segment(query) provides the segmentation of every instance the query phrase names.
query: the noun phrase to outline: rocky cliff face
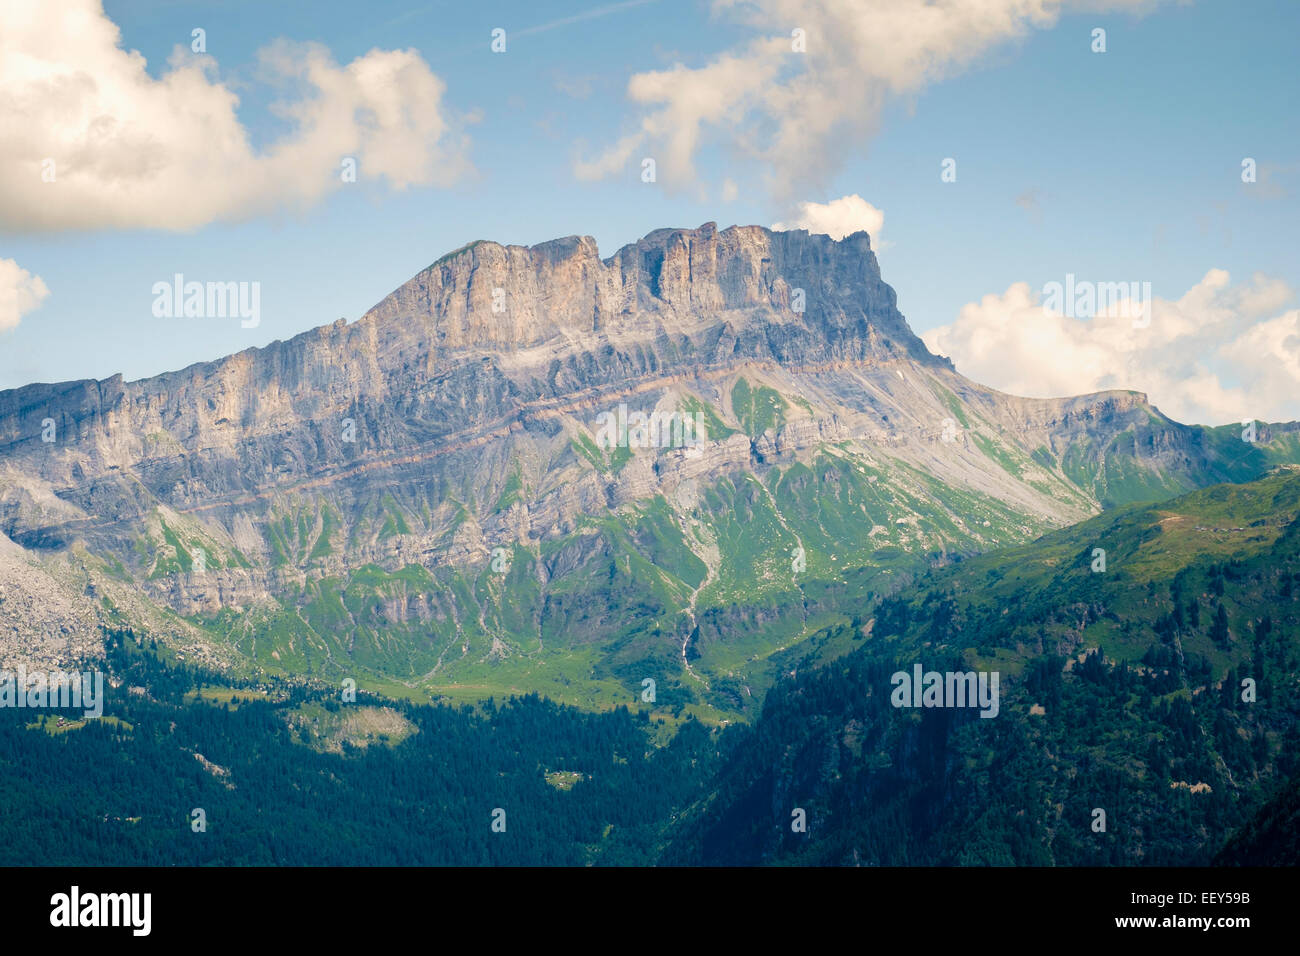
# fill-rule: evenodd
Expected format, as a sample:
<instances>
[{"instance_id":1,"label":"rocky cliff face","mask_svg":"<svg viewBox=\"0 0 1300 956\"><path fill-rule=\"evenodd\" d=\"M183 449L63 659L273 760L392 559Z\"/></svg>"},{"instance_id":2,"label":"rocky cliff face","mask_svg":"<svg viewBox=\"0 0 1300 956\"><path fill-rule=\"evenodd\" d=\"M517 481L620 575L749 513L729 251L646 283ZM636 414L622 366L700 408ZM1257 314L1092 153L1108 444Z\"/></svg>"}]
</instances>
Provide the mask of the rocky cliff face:
<instances>
[{"instance_id":1,"label":"rocky cliff face","mask_svg":"<svg viewBox=\"0 0 1300 956\"><path fill-rule=\"evenodd\" d=\"M1234 449L1207 431L1170 423L1135 392L1114 392L1063 400L1028 400L997 394L963 378L910 332L863 232L836 243L824 236L708 224L695 230L662 229L602 260L590 237L570 237L528 248L477 242L440 259L351 324L341 321L268 346L145 380L34 385L0 394L0 531L38 561L73 564L101 587L131 587L161 611L154 624L191 649L208 633L213 660L285 612L308 626L289 641L295 652L358 633L374 644L370 668L395 654L412 680L461 660L523 658L561 606L555 581L609 563L634 576L629 549L657 565L644 531L652 509L702 574L662 567L663 580L633 582L656 592L660 635L697 628L696 611L760 599L790 546L816 551L811 565L833 580L846 568L987 548L1080 519L1108 502L1166 493L1245 473L1295 448L1295 430L1265 430L1259 449ZM702 415L709 438L695 447L600 448L596 418L621 405L635 412ZM512 549L531 568L527 612L515 621L497 617L515 599L485 576L494 548ZM772 530L762 543L731 523L738 511ZM359 574L370 566L386 578L363 595ZM609 519L628 527L632 540L614 544ZM427 659L407 659L432 629ZM665 635L684 666L692 648ZM591 639L621 634L612 617ZM587 582L592 601L609 590ZM268 667L293 654L280 646Z\"/></svg>"},{"instance_id":2,"label":"rocky cliff face","mask_svg":"<svg viewBox=\"0 0 1300 956\"><path fill-rule=\"evenodd\" d=\"M600 398L631 394L637 384L737 367L747 360L797 367L907 360L941 368L900 316L863 233L836 244L825 237L741 227L718 232L711 224L696 230L660 230L602 262L591 239L572 237L529 248L477 243L438 261L350 326L340 321L281 343L134 383L112 380L33 386L0 394L0 445L6 462L38 475L95 524L150 510L156 498L174 507L190 508L308 478L323 479L384 454L490 436L522 421L535 422ZM24 526L9 498L4 528L37 545L36 526ZM39 524L54 545L65 540L56 522ZM55 442L41 441L47 420L53 421ZM355 442L344 440L346 419L352 419ZM802 305L791 305L797 289L805 294Z\"/></svg>"},{"instance_id":3,"label":"rocky cliff face","mask_svg":"<svg viewBox=\"0 0 1300 956\"><path fill-rule=\"evenodd\" d=\"M420 328L432 350L476 348L529 354L540 347L567 352L603 338L647 343L715 329L743 354L766 354L785 362L896 357L903 354L921 362L936 363L897 311L894 293L883 281L867 235L861 232L838 243L802 232L774 233L759 227L734 227L720 232L712 222L694 230L660 229L602 261L591 237L570 237L527 248L480 241L449 255L387 297L364 319L390 330L395 319L409 331Z\"/></svg>"}]
</instances>

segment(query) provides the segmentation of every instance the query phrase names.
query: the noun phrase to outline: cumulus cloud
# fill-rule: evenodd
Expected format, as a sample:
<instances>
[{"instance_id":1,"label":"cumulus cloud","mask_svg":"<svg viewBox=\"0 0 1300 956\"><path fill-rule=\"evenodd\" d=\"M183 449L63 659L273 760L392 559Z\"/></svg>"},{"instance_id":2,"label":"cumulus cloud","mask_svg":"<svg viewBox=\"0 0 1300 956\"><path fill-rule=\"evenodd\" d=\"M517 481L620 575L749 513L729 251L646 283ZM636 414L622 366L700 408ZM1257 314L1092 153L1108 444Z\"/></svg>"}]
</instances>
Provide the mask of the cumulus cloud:
<instances>
[{"instance_id":1,"label":"cumulus cloud","mask_svg":"<svg viewBox=\"0 0 1300 956\"><path fill-rule=\"evenodd\" d=\"M789 222L774 223L771 228L775 230L804 229L813 234L825 234L837 241L858 231L866 231L879 248L879 235L883 227L884 213L855 193L823 204L811 202L800 203L798 215Z\"/></svg>"},{"instance_id":2,"label":"cumulus cloud","mask_svg":"<svg viewBox=\"0 0 1300 956\"><path fill-rule=\"evenodd\" d=\"M40 276L34 276L10 259L0 259L0 334L18 326L23 315L37 308L50 293Z\"/></svg>"},{"instance_id":3,"label":"cumulus cloud","mask_svg":"<svg viewBox=\"0 0 1300 956\"><path fill-rule=\"evenodd\" d=\"M772 85L783 64L780 51L789 47L785 40L756 41L739 54L724 54L709 65L692 70L679 63L670 70L636 74L629 81L628 96L635 102L652 108L642 117L639 130L624 137L593 160L578 160L574 173L582 180L601 179L624 169L633 158L640 156L647 145L654 143L657 169L667 173L671 184L684 185L694 181L694 156L706 126L736 125L734 117L748 111L748 103Z\"/></svg>"},{"instance_id":4,"label":"cumulus cloud","mask_svg":"<svg viewBox=\"0 0 1300 956\"><path fill-rule=\"evenodd\" d=\"M178 46L160 77L152 78L140 53L123 49L118 28L105 14L99 0L16 0L6 5L4 30L0 32L0 111L7 131L0 141L0 226L14 230L127 227L187 230L213 221L244 218L277 208L304 209L343 185L342 164L346 156L356 160L358 181L381 180L392 188L448 184L468 169L463 134L443 103L444 85L415 51L372 51L340 67L322 45L279 42L260 52L259 77L292 94L272 107L287 132L258 150L237 114L239 97L218 78L215 60Z\"/></svg>"},{"instance_id":5,"label":"cumulus cloud","mask_svg":"<svg viewBox=\"0 0 1300 956\"><path fill-rule=\"evenodd\" d=\"M776 197L786 199L800 187L824 183L847 152L875 132L883 107L891 97L909 96L966 67L1000 43L1053 25L1063 12L1109 9L1144 10L1159 0L816 0L714 0L715 13L733 15L760 35L693 68L679 62L669 69L633 74L626 95L642 109L636 127L593 158L579 158L573 171L581 179L596 179L624 171L633 158L655 157L659 181L671 189L686 187L695 179L694 159L711 129L722 133L743 152L766 165Z\"/></svg>"},{"instance_id":6,"label":"cumulus cloud","mask_svg":"<svg viewBox=\"0 0 1300 956\"><path fill-rule=\"evenodd\" d=\"M1217 425L1246 420L1288 421L1300 418L1300 310L1285 308L1295 297L1286 283L1257 274L1249 282L1233 285L1226 271L1213 268L1178 300L1150 299L1150 323L1122 301L1090 317L1065 314L1069 309L1046 308L1046 300L1023 282L964 306L954 322L921 335L930 350L949 356L963 374L1008 393L1034 397L1058 397L1116 388L1141 390L1167 415L1182 422Z\"/></svg>"}]
</instances>

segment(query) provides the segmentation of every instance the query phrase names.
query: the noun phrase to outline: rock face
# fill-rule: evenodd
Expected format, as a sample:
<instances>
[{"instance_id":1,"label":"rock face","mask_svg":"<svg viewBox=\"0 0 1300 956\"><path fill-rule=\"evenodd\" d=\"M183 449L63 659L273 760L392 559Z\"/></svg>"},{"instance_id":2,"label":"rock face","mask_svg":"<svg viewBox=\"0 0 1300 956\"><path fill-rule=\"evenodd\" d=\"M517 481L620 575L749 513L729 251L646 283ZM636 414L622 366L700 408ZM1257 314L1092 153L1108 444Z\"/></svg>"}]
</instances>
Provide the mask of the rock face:
<instances>
[{"instance_id":1,"label":"rock face","mask_svg":"<svg viewBox=\"0 0 1300 956\"><path fill-rule=\"evenodd\" d=\"M342 470L382 454L498 434L518 423L544 420L608 394L631 394L634 385L733 368L751 360L789 367L910 361L945 368L907 327L880 275L865 232L835 244L826 237L745 227L718 232L711 224L696 230L660 230L602 262L591 239L573 237L528 248L477 243L440 261L394 292L355 324L334 323L281 343L128 385L120 379L36 386L0 393L0 443L5 463L39 475L62 499L93 518L114 520L162 501L186 509ZM14 516L23 510L7 497L4 526L32 544L41 544ZM53 419L56 441L41 442L44 420ZM345 442L343 420L355 422L356 442ZM804 312L791 309L792 292L805 293ZM40 524L57 544L60 522Z\"/></svg>"},{"instance_id":2,"label":"rock face","mask_svg":"<svg viewBox=\"0 0 1300 956\"><path fill-rule=\"evenodd\" d=\"M592 545L592 522L614 518L636 530L650 502L665 501L672 530L706 569L704 583L670 576L665 598L689 619L712 600L735 602L753 557L709 494L754 479L744 507L772 508L777 535L816 536L826 561L867 563L877 551L932 555L990 547L1080 519L1107 504L1243 476L1297 449L1295 426L1264 428L1257 447L1233 448L1212 431L1171 423L1134 392L1110 392L1070 399L1032 400L1001 395L965 379L909 330L863 232L835 242L824 236L707 224L695 230L662 229L602 260L591 237L568 237L529 248L480 241L439 259L350 325L341 320L282 342L140 381L73 382L0 392L0 531L40 561L72 561L94 580L111 572L167 615L237 613L256 634L255 608L291 611L314 629L318 582L335 582L341 595L335 630L364 632L389 653L405 652L409 626L443 627L448 647L485 643L487 660L521 650L558 604L544 589L593 560L618 562L617 547ZM468 598L437 577L442 568L476 581L496 548L525 548L539 588L531 620L495 623L482 607L509 604L499 592ZM624 405L633 413L700 414L709 438L695 447L603 449L596 444L598 416ZM417 567L435 576L409 594L393 587L348 604L359 571L372 566L386 575ZM194 643L196 622L168 619L179 641ZM842 503L843 520L827 525L824 495ZM321 634L290 640L299 652Z\"/></svg>"},{"instance_id":3,"label":"rock face","mask_svg":"<svg viewBox=\"0 0 1300 956\"><path fill-rule=\"evenodd\" d=\"M924 363L937 363L898 313L893 289L883 283L867 233L858 233L839 242L802 232L774 233L759 227L735 227L719 232L712 222L694 230L660 229L602 261L591 237L568 237L528 248L479 241L443 259L387 297L366 316L386 328L397 319L411 332L416 322L433 349L481 348L494 351L569 350L603 337L646 343L712 330L739 354L761 355L789 363L907 356Z\"/></svg>"}]
</instances>

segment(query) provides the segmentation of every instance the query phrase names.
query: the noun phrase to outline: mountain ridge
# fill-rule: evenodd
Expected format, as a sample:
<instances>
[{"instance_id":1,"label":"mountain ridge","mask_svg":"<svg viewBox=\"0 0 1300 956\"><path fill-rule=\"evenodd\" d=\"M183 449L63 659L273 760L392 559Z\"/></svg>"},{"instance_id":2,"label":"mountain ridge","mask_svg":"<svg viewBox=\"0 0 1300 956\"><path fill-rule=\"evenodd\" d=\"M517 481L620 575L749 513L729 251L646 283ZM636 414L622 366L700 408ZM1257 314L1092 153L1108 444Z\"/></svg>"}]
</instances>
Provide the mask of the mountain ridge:
<instances>
[{"instance_id":1,"label":"mountain ridge","mask_svg":"<svg viewBox=\"0 0 1300 956\"><path fill-rule=\"evenodd\" d=\"M1300 425L1262 426L1256 446L1234 441L1228 431L1172 423L1137 392L1116 390L1060 399L1019 399L968 381L910 331L863 232L844 239L710 223L696 229L660 229L602 259L591 237L569 237L529 247L473 242L416 273L355 322L335 321L289 339L151 378L29 386L0 393L0 532L39 560L69 561L101 591L124 587L156 609L175 651L292 673L351 668L414 685L450 669L450 682L529 687L541 667L577 668L577 645L608 650L591 671L567 671L548 692L585 683L607 695L647 671L696 689L690 653L755 667L807 631L813 592L834 593L847 566L886 574L1028 539L1114 504L1253 475L1271 462L1300 458ZM692 447L598 448L596 418L622 403L640 413L691 414L708 423L706 439ZM612 568L623 563L629 608L608 606ZM492 570L493 555L509 551L528 571L518 580ZM737 663L735 636L755 624L765 637ZM807 573L788 570L796 547L808 561Z\"/></svg>"}]
</instances>

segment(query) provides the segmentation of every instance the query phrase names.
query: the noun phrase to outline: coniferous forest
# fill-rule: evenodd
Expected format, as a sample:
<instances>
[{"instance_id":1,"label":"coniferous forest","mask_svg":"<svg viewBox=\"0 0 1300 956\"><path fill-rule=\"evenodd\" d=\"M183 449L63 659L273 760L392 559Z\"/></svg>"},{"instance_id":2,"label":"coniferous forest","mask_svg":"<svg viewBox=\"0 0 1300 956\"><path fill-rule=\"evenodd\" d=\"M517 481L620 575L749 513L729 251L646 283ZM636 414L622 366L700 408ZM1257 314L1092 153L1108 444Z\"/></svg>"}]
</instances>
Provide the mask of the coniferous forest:
<instances>
[{"instance_id":1,"label":"coniferous forest","mask_svg":"<svg viewBox=\"0 0 1300 956\"><path fill-rule=\"evenodd\" d=\"M106 633L108 697L104 718L10 708L0 711L0 812L3 862L84 865L695 865L787 863L847 865L1166 865L1294 863L1300 719L1295 686L1300 663L1300 519L1294 509L1300 478L1284 473L1251 485L1222 486L1179 499L1183 511L1271 509L1256 546L1228 557L1162 548L1164 505L1122 510L1014 550L984 555L929 573L889 596L867 595L807 643L791 673L768 692L759 718L750 725L709 726L688 716L671 726L641 710L582 711L533 695L475 705L417 704L361 694L353 701L321 685L240 682L162 659L154 644L126 629ZM998 717L985 720L972 708L899 709L890 699L891 674L919 662L939 671L966 671L996 662L1004 676ZM1121 568L1110 581L1089 571L1087 541L1107 540Z\"/></svg>"}]
</instances>

